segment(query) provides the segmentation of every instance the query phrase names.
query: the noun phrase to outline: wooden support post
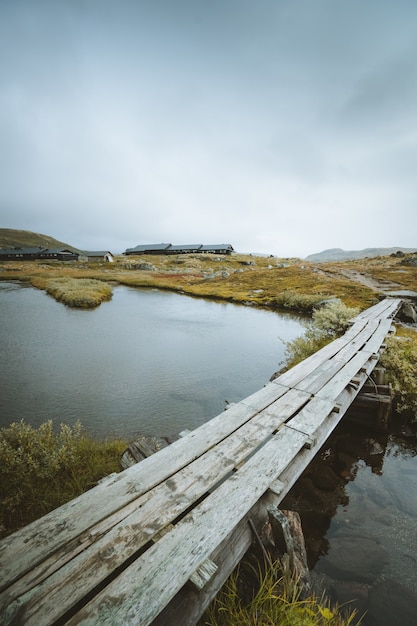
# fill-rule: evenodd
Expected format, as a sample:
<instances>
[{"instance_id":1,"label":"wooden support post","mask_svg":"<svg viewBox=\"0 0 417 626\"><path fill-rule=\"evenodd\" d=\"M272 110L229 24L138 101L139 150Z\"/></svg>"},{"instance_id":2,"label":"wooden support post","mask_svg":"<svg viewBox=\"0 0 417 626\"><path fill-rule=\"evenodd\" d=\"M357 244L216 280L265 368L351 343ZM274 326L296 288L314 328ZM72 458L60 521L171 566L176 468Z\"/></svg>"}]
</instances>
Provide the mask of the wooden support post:
<instances>
[{"instance_id":1,"label":"wooden support post","mask_svg":"<svg viewBox=\"0 0 417 626\"><path fill-rule=\"evenodd\" d=\"M376 384L377 385L385 385L386 383L386 372L385 368L381 367L376 367L373 372L373 373L372 377Z\"/></svg>"},{"instance_id":2,"label":"wooden support post","mask_svg":"<svg viewBox=\"0 0 417 626\"><path fill-rule=\"evenodd\" d=\"M275 541L279 543L283 537L286 549L289 559L289 564L293 580L300 586L302 596L306 597L312 593L311 580L307 562L307 558L300 517L298 513L291 511L282 511L274 506L268 506L267 509Z\"/></svg>"}]
</instances>

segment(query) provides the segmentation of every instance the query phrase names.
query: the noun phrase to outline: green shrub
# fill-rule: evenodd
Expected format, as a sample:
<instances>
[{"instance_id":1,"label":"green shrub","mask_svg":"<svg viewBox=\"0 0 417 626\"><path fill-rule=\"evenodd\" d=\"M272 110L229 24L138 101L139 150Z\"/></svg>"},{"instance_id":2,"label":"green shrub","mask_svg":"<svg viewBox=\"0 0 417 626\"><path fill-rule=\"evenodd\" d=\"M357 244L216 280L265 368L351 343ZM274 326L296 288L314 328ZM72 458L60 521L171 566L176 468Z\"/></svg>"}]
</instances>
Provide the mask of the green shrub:
<instances>
[{"instance_id":1,"label":"green shrub","mask_svg":"<svg viewBox=\"0 0 417 626\"><path fill-rule=\"evenodd\" d=\"M77 496L91 487L101 478L120 469L119 462L120 456L126 446L125 442L116 439L100 441L86 435L78 421L73 428L62 423L59 430L55 432L51 421L46 422L36 429L22 421L0 430L0 463L2 470L0 474L0 522L3 532L11 532Z\"/></svg>"},{"instance_id":2,"label":"green shrub","mask_svg":"<svg viewBox=\"0 0 417 626\"><path fill-rule=\"evenodd\" d=\"M409 416L413 421L417 421L417 379L416 374L417 352L417 334L414 330L404 331L401 336L396 336L388 337L386 341L386 350L382 353L380 361L387 371L387 376L393 391L393 397L394 407L397 413L403 414Z\"/></svg>"},{"instance_id":3,"label":"green shrub","mask_svg":"<svg viewBox=\"0 0 417 626\"><path fill-rule=\"evenodd\" d=\"M359 313L358 309L348 307L339 301L330 301L321 307L314 310L311 321L307 323L307 328L303 336L287 343L285 352L286 364L286 368L292 367L320 349L328 343L344 333L348 327L352 318Z\"/></svg>"},{"instance_id":4,"label":"green shrub","mask_svg":"<svg viewBox=\"0 0 417 626\"><path fill-rule=\"evenodd\" d=\"M273 299L269 300L269 304L274 307L301 311L306 312L310 312L322 301L327 297L323 294L312 294L302 293L288 289L276 295Z\"/></svg>"}]
</instances>

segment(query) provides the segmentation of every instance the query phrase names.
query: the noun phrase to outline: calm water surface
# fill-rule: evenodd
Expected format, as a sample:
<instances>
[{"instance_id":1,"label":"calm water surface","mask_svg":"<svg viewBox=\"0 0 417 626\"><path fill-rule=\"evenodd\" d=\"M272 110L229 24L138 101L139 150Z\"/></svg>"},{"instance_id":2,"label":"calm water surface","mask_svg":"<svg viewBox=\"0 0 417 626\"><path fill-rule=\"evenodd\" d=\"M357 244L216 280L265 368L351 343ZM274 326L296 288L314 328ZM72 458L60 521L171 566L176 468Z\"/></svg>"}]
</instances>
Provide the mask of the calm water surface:
<instances>
[{"instance_id":1,"label":"calm water surface","mask_svg":"<svg viewBox=\"0 0 417 626\"><path fill-rule=\"evenodd\" d=\"M16 284L0 283L0 377L1 383L0 426L22 419L36 426L47 419L72 424L79 418L83 425L98 435L119 434L130 437L139 432L150 435L175 434L186 428L193 429L224 410L226 403L240 400L262 387L277 368L284 355L285 342L302 334L304 329L300 319L290 314L280 314L233 305L192 298L168 292L115 287L112 300L93 310L75 310L58 303L42 291Z\"/></svg>"}]
</instances>

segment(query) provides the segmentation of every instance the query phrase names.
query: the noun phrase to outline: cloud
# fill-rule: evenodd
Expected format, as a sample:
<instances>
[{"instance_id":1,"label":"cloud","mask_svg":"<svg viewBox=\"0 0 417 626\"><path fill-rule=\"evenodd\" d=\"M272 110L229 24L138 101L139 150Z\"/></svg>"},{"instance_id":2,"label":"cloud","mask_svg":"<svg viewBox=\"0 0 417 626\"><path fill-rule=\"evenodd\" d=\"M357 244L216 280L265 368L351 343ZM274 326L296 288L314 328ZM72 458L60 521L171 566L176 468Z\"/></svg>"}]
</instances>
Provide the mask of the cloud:
<instances>
[{"instance_id":1,"label":"cloud","mask_svg":"<svg viewBox=\"0 0 417 626\"><path fill-rule=\"evenodd\" d=\"M128 248L142 242L230 242L238 249L300 257L328 247L358 248L373 245L415 245L415 219L412 210L415 193L417 75L415 70L417 5L407 0L395 4L382 0L336 2L328 0L283 2L234 0L208 3L187 0L146 2L97 0L69 2L3 0L0 4L0 63L0 209L4 226L41 231L83 248Z\"/></svg>"}]
</instances>

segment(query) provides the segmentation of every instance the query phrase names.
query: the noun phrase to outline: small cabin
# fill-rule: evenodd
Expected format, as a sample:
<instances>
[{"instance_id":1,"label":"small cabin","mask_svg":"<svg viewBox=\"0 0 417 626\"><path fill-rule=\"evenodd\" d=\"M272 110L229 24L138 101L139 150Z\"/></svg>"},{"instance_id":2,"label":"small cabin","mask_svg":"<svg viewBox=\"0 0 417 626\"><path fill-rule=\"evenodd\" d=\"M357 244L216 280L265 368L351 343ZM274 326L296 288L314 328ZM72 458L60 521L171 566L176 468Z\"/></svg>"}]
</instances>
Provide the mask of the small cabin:
<instances>
[{"instance_id":1,"label":"small cabin","mask_svg":"<svg viewBox=\"0 0 417 626\"><path fill-rule=\"evenodd\" d=\"M109 251L83 251L79 258L80 261L95 262L107 262L111 263L114 262L114 255Z\"/></svg>"}]
</instances>

